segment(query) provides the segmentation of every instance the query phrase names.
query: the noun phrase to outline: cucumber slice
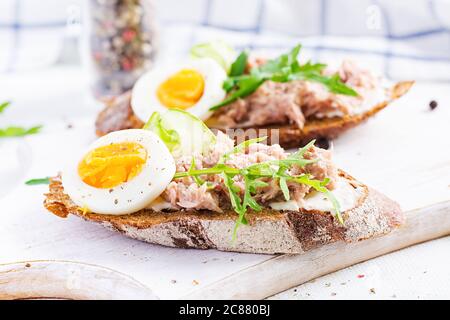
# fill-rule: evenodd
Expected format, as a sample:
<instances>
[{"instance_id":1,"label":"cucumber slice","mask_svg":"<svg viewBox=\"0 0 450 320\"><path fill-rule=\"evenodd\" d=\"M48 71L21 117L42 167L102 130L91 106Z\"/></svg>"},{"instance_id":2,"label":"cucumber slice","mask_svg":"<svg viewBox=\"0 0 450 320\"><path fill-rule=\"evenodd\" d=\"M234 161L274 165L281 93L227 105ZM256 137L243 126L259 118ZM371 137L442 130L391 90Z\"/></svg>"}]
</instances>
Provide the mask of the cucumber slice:
<instances>
[{"instance_id":1,"label":"cucumber slice","mask_svg":"<svg viewBox=\"0 0 450 320\"><path fill-rule=\"evenodd\" d=\"M157 134L166 145L175 158L183 156L201 153L205 153L209 151L212 145L216 144L216 137L213 133L200 119L186 111L175 109L170 109L164 113L154 112L144 127L144 128Z\"/></svg>"},{"instance_id":2,"label":"cucumber slice","mask_svg":"<svg viewBox=\"0 0 450 320\"><path fill-rule=\"evenodd\" d=\"M190 58L211 58L215 60L228 74L230 70L232 64L236 58L237 55L234 49L224 42L219 40L198 44L192 47L190 51Z\"/></svg>"}]
</instances>

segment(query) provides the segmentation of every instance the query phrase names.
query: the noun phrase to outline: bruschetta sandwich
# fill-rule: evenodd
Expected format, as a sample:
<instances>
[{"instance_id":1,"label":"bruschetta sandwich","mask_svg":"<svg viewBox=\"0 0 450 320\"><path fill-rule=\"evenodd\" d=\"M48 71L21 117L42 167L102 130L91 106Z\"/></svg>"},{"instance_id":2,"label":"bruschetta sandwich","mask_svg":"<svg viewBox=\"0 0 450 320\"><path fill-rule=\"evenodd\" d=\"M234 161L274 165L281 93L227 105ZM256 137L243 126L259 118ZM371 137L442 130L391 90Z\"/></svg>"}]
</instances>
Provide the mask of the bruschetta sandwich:
<instances>
[{"instance_id":1,"label":"bruschetta sandwich","mask_svg":"<svg viewBox=\"0 0 450 320\"><path fill-rule=\"evenodd\" d=\"M303 146L312 139L333 139L343 132L363 122L374 115L407 92L412 85L412 81L391 83L349 60L343 61L339 66L333 67L320 63L300 62L300 45L274 59L261 59L244 50L239 54L221 42L213 42L192 47L190 59L185 63L156 66L141 77L130 92L109 101L106 107L99 115L96 122L96 131L99 136L121 129L140 128L153 112L162 112L171 108L183 109L202 119L209 127L221 130L233 136L252 137L251 132L262 132L269 136L269 142L275 142L286 148ZM275 141L272 134L277 134Z\"/></svg>"},{"instance_id":2,"label":"bruschetta sandwich","mask_svg":"<svg viewBox=\"0 0 450 320\"><path fill-rule=\"evenodd\" d=\"M120 232L127 236L151 243L174 247L208 249L268 254L281 253L300 253L336 241L354 242L389 233L403 223L403 215L397 203L360 182L334 165L330 151L315 147L313 141L294 152L288 153L279 145L266 145L264 136L236 144L234 140L219 130L216 135L198 118L183 110L171 109L162 113L154 112L143 128L111 132L101 137L75 159L58 175L52 178L44 204L46 208L57 216L66 217L71 214Z\"/></svg>"}]
</instances>

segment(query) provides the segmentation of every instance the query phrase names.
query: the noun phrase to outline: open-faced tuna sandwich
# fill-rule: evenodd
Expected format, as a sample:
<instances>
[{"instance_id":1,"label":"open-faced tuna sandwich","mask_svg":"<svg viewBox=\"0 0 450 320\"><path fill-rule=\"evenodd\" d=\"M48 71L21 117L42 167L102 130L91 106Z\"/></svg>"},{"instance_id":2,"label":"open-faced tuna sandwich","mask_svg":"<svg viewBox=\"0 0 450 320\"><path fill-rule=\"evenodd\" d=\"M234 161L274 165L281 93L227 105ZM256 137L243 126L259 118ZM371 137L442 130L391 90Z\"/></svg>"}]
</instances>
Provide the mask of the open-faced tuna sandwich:
<instances>
[{"instance_id":1,"label":"open-faced tuna sandwich","mask_svg":"<svg viewBox=\"0 0 450 320\"><path fill-rule=\"evenodd\" d=\"M140 128L153 112L162 112L171 108L183 109L204 120L209 127L219 129L238 137L243 136L250 137L261 132L269 137L268 141L277 143L286 148L302 146L311 140L320 138L331 139L371 117L408 91L412 85L412 81L392 83L359 66L351 60L344 60L337 68L320 63L301 63L299 58L300 46L296 46L289 52L273 59L265 59L252 55L245 51L238 54L220 41L196 46L192 48L190 58L184 63L165 65L157 65L141 77L130 92L109 101L106 108L99 114L96 124L96 131L99 136L121 129ZM226 129L240 129L232 131Z\"/></svg>"},{"instance_id":2,"label":"open-faced tuna sandwich","mask_svg":"<svg viewBox=\"0 0 450 320\"><path fill-rule=\"evenodd\" d=\"M257 253L299 253L336 241L353 242L385 234L400 226L403 220L402 212L396 203L350 176L333 164L330 151L314 147L314 141L292 153L288 153L279 145L266 145L264 137L245 141L238 145L220 130L215 136L201 120L182 110L172 109L161 113L155 112L143 128L112 132L100 138L69 164L60 175L53 177L44 204L48 210L61 217L71 214L120 232L127 236L152 243L175 247L209 249Z\"/></svg>"}]
</instances>

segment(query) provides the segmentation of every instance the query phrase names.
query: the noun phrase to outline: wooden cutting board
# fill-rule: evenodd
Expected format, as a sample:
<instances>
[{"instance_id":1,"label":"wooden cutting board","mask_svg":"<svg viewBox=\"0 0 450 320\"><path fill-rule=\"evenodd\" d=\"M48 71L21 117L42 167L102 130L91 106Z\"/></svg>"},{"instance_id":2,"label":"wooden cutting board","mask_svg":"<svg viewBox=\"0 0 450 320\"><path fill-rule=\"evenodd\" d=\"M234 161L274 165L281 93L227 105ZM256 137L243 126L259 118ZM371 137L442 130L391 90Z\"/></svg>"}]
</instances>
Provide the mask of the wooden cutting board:
<instances>
[{"instance_id":1,"label":"wooden cutting board","mask_svg":"<svg viewBox=\"0 0 450 320\"><path fill-rule=\"evenodd\" d=\"M271 256L169 248L138 242L73 217L66 219L57 218L43 209L42 204L45 186L28 187L23 185L25 179L55 174L67 160L93 140L93 111L87 117L79 91L61 92L51 99L36 91L34 96L22 95L17 103L16 116L21 118L31 112L37 115L48 114L43 134L23 139L0 141L0 166L3 179L0 191L1 222L0 231L0 297L30 297L49 296L65 298L113 298L142 296L148 298L264 298L325 274L368 259L424 241L450 234L450 86L418 83L407 95L380 113L376 118L344 135L334 142L335 159L338 165L360 180L398 201L407 214L407 224L402 228L387 236L354 244L336 243L302 255ZM432 98L440 104L434 111L430 111L428 104ZM50 274L56 286L41 289L43 284L48 283ZM66 129L69 114L74 128ZM27 109L32 102L36 106L33 110ZM22 276L33 281L18 281ZM74 282L88 285L74 286Z\"/></svg>"}]
</instances>

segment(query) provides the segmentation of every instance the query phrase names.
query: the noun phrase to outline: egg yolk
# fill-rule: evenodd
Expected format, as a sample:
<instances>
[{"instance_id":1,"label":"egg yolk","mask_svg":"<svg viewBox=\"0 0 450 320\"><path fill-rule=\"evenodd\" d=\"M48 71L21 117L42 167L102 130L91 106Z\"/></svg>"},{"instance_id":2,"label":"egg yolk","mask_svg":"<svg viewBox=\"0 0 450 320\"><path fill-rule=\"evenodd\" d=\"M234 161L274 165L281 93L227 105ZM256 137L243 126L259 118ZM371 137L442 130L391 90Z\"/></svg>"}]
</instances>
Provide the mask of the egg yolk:
<instances>
[{"instance_id":1,"label":"egg yolk","mask_svg":"<svg viewBox=\"0 0 450 320\"><path fill-rule=\"evenodd\" d=\"M132 142L122 142L120 143L114 143L97 148L87 153L78 166L78 173L83 182L91 186L98 188L112 188L122 183L129 181L139 174L147 159L147 151L142 145Z\"/></svg>"},{"instance_id":2,"label":"egg yolk","mask_svg":"<svg viewBox=\"0 0 450 320\"><path fill-rule=\"evenodd\" d=\"M205 83L203 76L197 71L190 69L184 69L171 76L158 87L157 92L157 96L161 103L168 108L188 109L197 103L203 95Z\"/></svg>"}]
</instances>

